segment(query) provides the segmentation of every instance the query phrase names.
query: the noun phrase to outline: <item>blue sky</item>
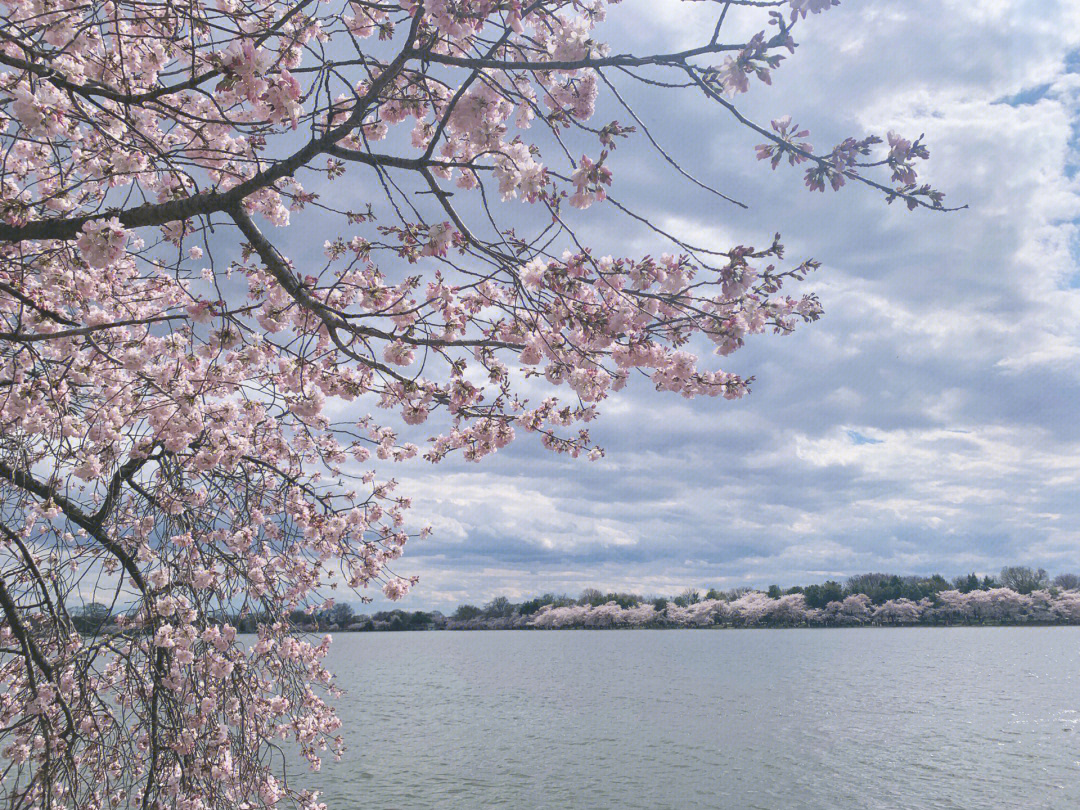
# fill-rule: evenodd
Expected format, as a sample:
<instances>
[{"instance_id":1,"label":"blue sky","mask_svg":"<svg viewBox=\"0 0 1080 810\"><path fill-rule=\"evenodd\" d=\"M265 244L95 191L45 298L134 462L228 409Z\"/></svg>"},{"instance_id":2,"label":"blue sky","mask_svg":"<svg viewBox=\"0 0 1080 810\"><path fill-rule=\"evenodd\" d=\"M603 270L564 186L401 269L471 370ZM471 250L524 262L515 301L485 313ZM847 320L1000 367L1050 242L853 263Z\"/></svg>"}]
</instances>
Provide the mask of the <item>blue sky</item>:
<instances>
[{"instance_id":1,"label":"blue sky","mask_svg":"<svg viewBox=\"0 0 1080 810\"><path fill-rule=\"evenodd\" d=\"M1039 564L1054 572L1080 569L1080 280L1077 267L1080 145L1080 7L1072 3L989 0L849 0L802 25L800 49L776 72L772 89L757 83L739 105L761 123L790 113L821 149L847 136L896 130L911 137L924 133L932 154L925 176L966 211L954 213L907 212L860 188L810 195L796 170L772 172L753 157L756 138L692 93L661 93L620 85L660 142L696 174L751 205L745 212L697 190L651 155L642 138L617 149L613 195L701 244L760 244L782 231L790 258L816 257L824 267L805 284L821 296L826 317L789 338L760 337L730 359L727 369L756 376L752 394L742 402L688 401L637 384L607 403L594 434L608 455L596 464L549 455L526 437L483 464L410 465L393 471L435 535L410 545L399 572L422 577L404 607L451 607L458 602L596 587L665 594L687 586L786 585L874 570L916 573L994 572L1007 563ZM629 0L614 8L603 32L617 51L696 44L711 5ZM580 229L600 251L654 253L670 248L602 205L581 213Z\"/></svg>"}]
</instances>

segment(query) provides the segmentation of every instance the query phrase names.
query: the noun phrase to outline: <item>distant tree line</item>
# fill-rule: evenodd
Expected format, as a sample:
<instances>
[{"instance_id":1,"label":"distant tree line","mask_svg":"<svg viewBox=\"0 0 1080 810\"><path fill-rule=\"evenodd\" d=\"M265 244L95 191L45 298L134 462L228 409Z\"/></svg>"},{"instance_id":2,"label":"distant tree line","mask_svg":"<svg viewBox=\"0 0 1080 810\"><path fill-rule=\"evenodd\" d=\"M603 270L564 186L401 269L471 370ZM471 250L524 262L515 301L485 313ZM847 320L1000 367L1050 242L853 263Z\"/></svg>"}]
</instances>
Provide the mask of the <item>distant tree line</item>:
<instances>
[{"instance_id":1,"label":"distant tree line","mask_svg":"<svg viewBox=\"0 0 1080 810\"><path fill-rule=\"evenodd\" d=\"M551 593L516 603L501 595L482 606L462 603L449 617L439 611L410 611L397 609L360 615L346 602L324 610L295 610L289 618L296 626L313 631L371 631L501 629L552 629L574 627L790 626L1001 624L1041 623L1080 624L1080 575L1067 573L1051 578L1044 569L1010 565L996 577L968 574L949 580L937 574L928 577L870 573L850 577L843 583L832 581L783 589L773 584L763 591L747 588L697 590L689 588L670 598L586 589L578 598ZM78 631L95 634L115 620L107 607L93 602L72 616ZM265 617L249 614L223 617L241 632L254 632Z\"/></svg>"}]
</instances>

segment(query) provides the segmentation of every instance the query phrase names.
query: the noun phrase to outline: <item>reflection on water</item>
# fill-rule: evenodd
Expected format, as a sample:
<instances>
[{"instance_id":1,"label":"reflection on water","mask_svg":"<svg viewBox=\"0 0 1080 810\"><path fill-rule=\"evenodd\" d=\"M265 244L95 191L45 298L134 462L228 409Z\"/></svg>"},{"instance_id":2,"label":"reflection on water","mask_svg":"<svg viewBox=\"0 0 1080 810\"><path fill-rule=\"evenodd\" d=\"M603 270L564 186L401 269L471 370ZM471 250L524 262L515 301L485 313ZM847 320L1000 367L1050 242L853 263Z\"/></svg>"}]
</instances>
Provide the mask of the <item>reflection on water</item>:
<instances>
[{"instance_id":1,"label":"reflection on water","mask_svg":"<svg viewBox=\"0 0 1080 810\"><path fill-rule=\"evenodd\" d=\"M1080 630L1074 627L809 630L680 630L346 634L336 637L329 665L349 692L340 702L349 749L344 760L298 780L322 790L330 808L425 810L632 808L647 810L714 808L726 810L906 810L1049 810L1080 807Z\"/></svg>"}]
</instances>

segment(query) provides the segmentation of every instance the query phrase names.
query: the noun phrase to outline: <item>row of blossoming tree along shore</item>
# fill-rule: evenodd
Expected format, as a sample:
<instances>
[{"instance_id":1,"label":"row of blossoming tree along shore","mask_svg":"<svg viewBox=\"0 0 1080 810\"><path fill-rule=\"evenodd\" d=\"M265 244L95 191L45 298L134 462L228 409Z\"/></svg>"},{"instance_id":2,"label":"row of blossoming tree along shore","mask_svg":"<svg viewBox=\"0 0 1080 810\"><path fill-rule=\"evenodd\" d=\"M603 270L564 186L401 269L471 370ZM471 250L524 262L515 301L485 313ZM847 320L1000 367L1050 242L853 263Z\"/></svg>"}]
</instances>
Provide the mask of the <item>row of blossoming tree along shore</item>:
<instances>
[{"instance_id":1,"label":"row of blossoming tree along shore","mask_svg":"<svg viewBox=\"0 0 1080 810\"><path fill-rule=\"evenodd\" d=\"M294 626L307 631L479 630L648 627L791 627L887 625L1024 624L1080 624L1080 574L1063 573L1051 580L1044 570L1015 566L1003 569L998 577L969 574L950 581L939 575L924 577L875 573L852 576L843 584L834 581L785 589L773 584L765 591L742 588L701 592L690 587L675 597L645 597L630 593L587 589L577 598L550 593L517 604L500 595L482 607L464 603L448 616L439 611L389 610L357 615L350 604L342 602L321 611L298 610L290 617ZM104 627L121 628L103 605L85 608L78 620L91 634ZM256 630L262 617L248 614L223 617L230 626L244 633Z\"/></svg>"},{"instance_id":2,"label":"row of blossoming tree along shore","mask_svg":"<svg viewBox=\"0 0 1080 810\"><path fill-rule=\"evenodd\" d=\"M997 578L972 574L949 581L939 575L924 577L868 574L851 577L844 585L834 581L784 590L775 585L764 591L739 588L723 592L711 589L704 594L689 588L674 598L645 598L623 593L605 593L589 588L576 600L549 594L517 605L500 596L482 608L463 604L452 616L394 611L359 617L342 628L358 630L433 629L530 629L649 627L791 627L814 626L1080 623L1080 575L1062 574L1051 581L1045 571L1016 566L1005 568Z\"/></svg>"},{"instance_id":3,"label":"row of blossoming tree along shore","mask_svg":"<svg viewBox=\"0 0 1080 810\"><path fill-rule=\"evenodd\" d=\"M575 600L550 595L516 605L501 597L480 608L464 604L451 616L395 611L360 617L343 628L356 630L435 629L529 629L649 627L795 627L816 626L1080 623L1080 578L1071 574L1060 575L1052 584L1042 571L1019 581L1007 574L1020 569L1006 569L999 581L992 578L960 577L951 584L939 576L926 578L868 575L851 578L845 587L834 581L781 592L775 585L767 591L739 589L725 592L710 590L703 596L691 589L674 598L643 599L629 594L603 594L591 589ZM883 594L899 591L910 594L884 598Z\"/></svg>"},{"instance_id":4,"label":"row of blossoming tree along shore","mask_svg":"<svg viewBox=\"0 0 1080 810\"><path fill-rule=\"evenodd\" d=\"M808 607L804 593L787 594L775 599L760 591L750 591L731 602L721 599L706 599L683 607L671 602L659 609L652 602L626 608L613 601L595 607L591 605L546 606L533 616L516 618L494 623L498 626L552 629L572 627L765 627L891 625L918 625L1051 623L1069 624L1080 623L1080 591L1042 590L1025 595L1004 587L966 593L951 589L917 601L901 597L876 606L866 594L853 594L820 608ZM449 620L446 629L471 627L471 623Z\"/></svg>"}]
</instances>

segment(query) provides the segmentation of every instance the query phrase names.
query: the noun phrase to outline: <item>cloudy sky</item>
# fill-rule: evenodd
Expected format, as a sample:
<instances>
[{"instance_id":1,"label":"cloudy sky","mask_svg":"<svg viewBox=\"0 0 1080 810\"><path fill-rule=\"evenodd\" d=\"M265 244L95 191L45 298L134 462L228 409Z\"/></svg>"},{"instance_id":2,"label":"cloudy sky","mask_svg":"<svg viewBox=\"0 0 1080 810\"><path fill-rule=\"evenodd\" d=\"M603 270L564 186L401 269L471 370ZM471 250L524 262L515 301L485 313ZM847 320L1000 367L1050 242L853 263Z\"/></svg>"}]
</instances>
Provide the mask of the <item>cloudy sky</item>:
<instances>
[{"instance_id":1,"label":"cloudy sky","mask_svg":"<svg viewBox=\"0 0 1080 810\"><path fill-rule=\"evenodd\" d=\"M816 257L824 265L806 286L819 294L827 314L792 337L761 336L729 360L728 369L757 377L751 396L740 402L687 401L638 384L607 404L594 434L608 456L596 464L552 456L525 439L480 465L415 466L395 471L436 534L411 545L400 571L421 575L421 585L404 607L437 607L592 586L668 594L687 586L789 585L873 570L907 573L995 572L1004 564L1042 565L1052 572L1080 569L1080 278L1076 221L1080 213L1080 5L1050 0L844 0L841 6L802 25L799 51L776 72L772 89L757 83L739 105L761 123L788 113L809 130L820 151L849 135L924 132L932 154L925 176L966 211L944 214L890 207L866 188L810 195L798 170L772 172L752 155L758 138L694 95L624 88L661 143L697 174L751 205L745 212L695 189L650 155L645 144L619 146L614 195L702 244L763 244L779 229L791 258ZM628 1L616 7L601 34L618 51L698 45L713 5ZM582 230L602 249L615 244L625 254L670 248L602 205L582 214Z\"/></svg>"}]
</instances>

